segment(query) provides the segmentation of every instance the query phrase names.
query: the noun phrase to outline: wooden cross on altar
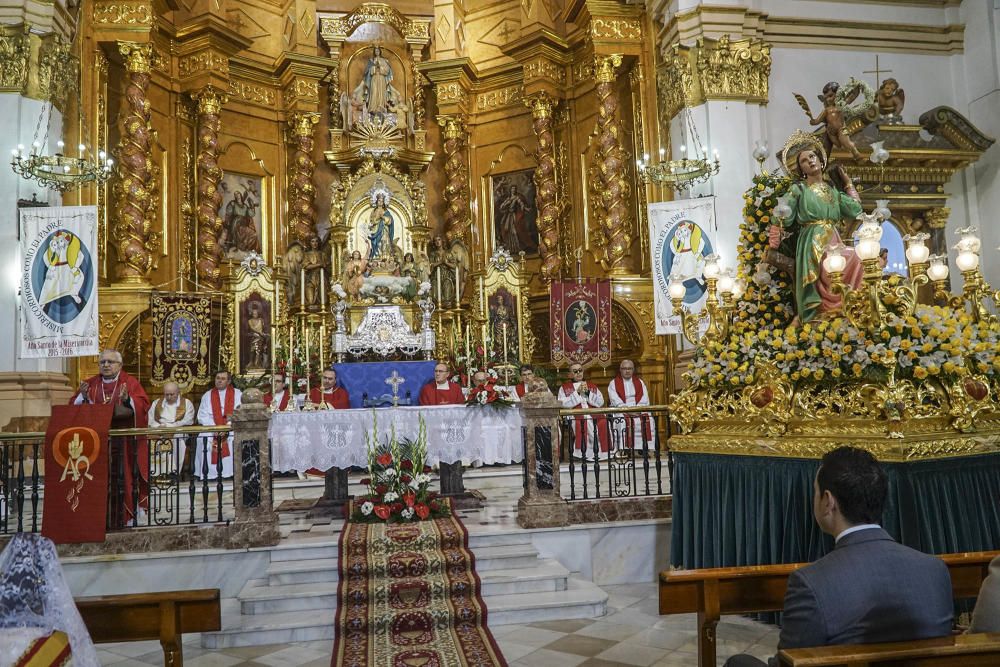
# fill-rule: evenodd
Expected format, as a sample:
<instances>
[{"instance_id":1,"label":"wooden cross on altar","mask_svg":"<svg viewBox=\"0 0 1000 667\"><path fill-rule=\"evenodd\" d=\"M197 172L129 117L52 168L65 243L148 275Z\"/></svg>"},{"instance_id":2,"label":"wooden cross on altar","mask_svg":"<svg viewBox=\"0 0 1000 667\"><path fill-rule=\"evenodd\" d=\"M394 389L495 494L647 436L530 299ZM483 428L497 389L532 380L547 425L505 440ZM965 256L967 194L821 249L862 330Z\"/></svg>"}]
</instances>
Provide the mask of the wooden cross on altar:
<instances>
[{"instance_id":1,"label":"wooden cross on altar","mask_svg":"<svg viewBox=\"0 0 1000 667\"><path fill-rule=\"evenodd\" d=\"M392 386L393 398L393 402L394 406L398 406L398 391L399 385L405 382L405 378L399 375L397 370L393 370L391 376L385 379L385 383Z\"/></svg>"},{"instance_id":2,"label":"wooden cross on altar","mask_svg":"<svg viewBox=\"0 0 1000 667\"><path fill-rule=\"evenodd\" d=\"M871 73L875 75L875 83L874 88L877 90L881 84L881 75L893 72L893 70L889 69L881 70L879 66L879 57L876 53L875 60L875 69L873 70L864 71L861 73L866 74Z\"/></svg>"}]
</instances>

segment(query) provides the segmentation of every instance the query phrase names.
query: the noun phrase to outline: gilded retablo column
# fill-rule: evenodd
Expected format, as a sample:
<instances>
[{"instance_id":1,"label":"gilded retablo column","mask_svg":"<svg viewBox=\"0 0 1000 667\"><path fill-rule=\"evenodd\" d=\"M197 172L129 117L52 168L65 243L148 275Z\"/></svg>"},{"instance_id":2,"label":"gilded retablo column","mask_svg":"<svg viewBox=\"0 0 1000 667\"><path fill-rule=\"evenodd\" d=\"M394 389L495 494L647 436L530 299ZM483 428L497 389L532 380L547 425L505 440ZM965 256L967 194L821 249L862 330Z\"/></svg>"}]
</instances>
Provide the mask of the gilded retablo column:
<instances>
[{"instance_id":1,"label":"gilded retablo column","mask_svg":"<svg viewBox=\"0 0 1000 667\"><path fill-rule=\"evenodd\" d=\"M315 206L315 187L313 179L316 164L312 156L314 145L314 129L319 120L318 112L297 112L290 115L288 119L292 149L288 189L291 241L299 243L308 249L311 239L316 236L315 226L317 214Z\"/></svg>"},{"instance_id":2,"label":"gilded retablo column","mask_svg":"<svg viewBox=\"0 0 1000 667\"><path fill-rule=\"evenodd\" d=\"M616 55L597 58L595 65L596 89L598 100L597 142L592 171L596 177L593 187L599 203L597 208L599 232L597 236L602 250L601 264L606 271L618 266L627 254L632 242L632 228L627 201L628 183L626 176L626 155L622 144L624 132L619 115L619 103L616 92L616 69L622 64L622 56Z\"/></svg>"},{"instance_id":3,"label":"gilded retablo column","mask_svg":"<svg viewBox=\"0 0 1000 667\"><path fill-rule=\"evenodd\" d=\"M156 170L152 160L152 148L155 137L151 124L150 104L147 97L154 51L151 45L123 42L118 44L126 69L126 76L122 110L120 115L121 137L115 153L119 178L115 182L114 193L117 204L117 213L111 236L117 250L116 278L120 280L141 281L145 279L153 265L153 220L157 201Z\"/></svg>"},{"instance_id":4,"label":"gilded retablo column","mask_svg":"<svg viewBox=\"0 0 1000 667\"><path fill-rule=\"evenodd\" d=\"M553 280L559 276L562 262L559 253L559 224L560 212L557 200L557 189L555 173L555 157L553 123L553 100L548 94L541 93L526 100L527 107L531 108L533 129L538 145L535 155L537 164L534 177L536 188L536 204L538 212L539 247L542 275L545 280Z\"/></svg>"},{"instance_id":5,"label":"gilded retablo column","mask_svg":"<svg viewBox=\"0 0 1000 667\"><path fill-rule=\"evenodd\" d=\"M445 234L449 242L462 239L470 229L472 223L469 200L469 180L466 156L467 136L463 118L459 116L444 116L437 119L443 131L443 148L445 156L444 170L446 179L445 196L446 205L445 218Z\"/></svg>"},{"instance_id":6,"label":"gilded retablo column","mask_svg":"<svg viewBox=\"0 0 1000 667\"><path fill-rule=\"evenodd\" d=\"M197 135L198 143L197 166L197 194L198 254L197 269L200 285L213 289L220 288L220 275L221 253L218 242L224 224L218 214L222 201L222 196L219 187L223 173L218 164L219 148L219 135L221 127L221 109L227 100L221 92L212 86L207 86L194 96L197 102Z\"/></svg>"}]
</instances>

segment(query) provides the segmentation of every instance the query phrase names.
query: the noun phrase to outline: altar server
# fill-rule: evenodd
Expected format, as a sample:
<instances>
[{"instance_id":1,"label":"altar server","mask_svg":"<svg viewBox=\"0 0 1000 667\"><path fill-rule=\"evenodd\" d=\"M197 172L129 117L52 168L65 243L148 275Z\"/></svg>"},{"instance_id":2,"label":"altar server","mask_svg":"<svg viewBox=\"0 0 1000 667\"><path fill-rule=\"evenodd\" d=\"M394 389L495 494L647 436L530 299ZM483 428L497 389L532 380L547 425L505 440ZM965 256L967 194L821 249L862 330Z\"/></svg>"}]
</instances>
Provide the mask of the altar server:
<instances>
[{"instance_id":1,"label":"altar server","mask_svg":"<svg viewBox=\"0 0 1000 667\"><path fill-rule=\"evenodd\" d=\"M347 391L343 387L338 384L336 371L332 369L327 369L323 371L322 380L322 388L313 388L310 394L310 400L314 405L324 407L330 409L350 409L349 397Z\"/></svg>"},{"instance_id":2,"label":"altar server","mask_svg":"<svg viewBox=\"0 0 1000 667\"><path fill-rule=\"evenodd\" d=\"M99 359L99 374L82 381L70 404L109 404L115 406L110 428L145 428L147 423L149 400L141 384L134 378L122 369L123 364L122 355L117 350L109 349L102 352ZM123 461L117 465L124 465L124 511L121 521L113 519L116 528L125 525L135 525L137 515L140 523L145 522L145 509L148 505L149 474L148 463L148 442L145 436L134 438L134 446L128 438L114 439L112 444L123 453ZM138 509L133 504L133 484L138 486ZM133 479L133 469L137 465L139 472L139 480Z\"/></svg>"},{"instance_id":3,"label":"altar server","mask_svg":"<svg viewBox=\"0 0 1000 667\"><path fill-rule=\"evenodd\" d=\"M585 380L583 366L577 362L570 366L571 379L565 382L559 389L558 398L565 408L582 409L604 407L604 398L596 384ZM574 416L574 456L588 459L593 457L595 436L601 453L605 457L609 451L608 426L606 418L600 416L595 419L588 415Z\"/></svg>"},{"instance_id":4,"label":"altar server","mask_svg":"<svg viewBox=\"0 0 1000 667\"><path fill-rule=\"evenodd\" d=\"M419 396L419 404L423 406L446 405L461 405L465 403L465 398L461 387L456 383L449 380L449 369L447 365L439 362L435 367L434 374L434 379L428 382L421 388Z\"/></svg>"},{"instance_id":5,"label":"altar server","mask_svg":"<svg viewBox=\"0 0 1000 667\"><path fill-rule=\"evenodd\" d=\"M642 379L635 376L635 365L632 360L626 359L620 363L619 373L608 386L609 406L618 407L644 406L650 404L648 390ZM615 433L615 441L623 446L641 449L647 446L653 447L653 430L652 416L644 413L636 416L615 415L613 425Z\"/></svg>"},{"instance_id":6,"label":"altar server","mask_svg":"<svg viewBox=\"0 0 1000 667\"><path fill-rule=\"evenodd\" d=\"M213 389L205 393L201 400L197 416L199 425L230 425L231 415L240 404L242 395L240 390L232 386L230 372L223 370L216 373ZM222 478L229 478L233 476L233 435L207 434L200 434L196 450L194 474L200 479L202 477L206 449L209 450L208 470L207 479L217 479L217 462L220 456L222 461Z\"/></svg>"},{"instance_id":7,"label":"altar server","mask_svg":"<svg viewBox=\"0 0 1000 667\"><path fill-rule=\"evenodd\" d=\"M188 399L181 396L178 384L174 382L167 382L163 387L163 396L153 401L148 414L148 425L152 428L162 428L166 429L193 425L195 417L195 412L192 402ZM173 456L171 462L162 461L158 455L152 456L158 468L167 468L156 472L179 473L183 468L183 451L180 446L187 437L183 435L178 435L173 437Z\"/></svg>"},{"instance_id":8,"label":"altar server","mask_svg":"<svg viewBox=\"0 0 1000 667\"><path fill-rule=\"evenodd\" d=\"M276 373L273 378L272 383L272 392L264 394L263 399L264 404L271 412L282 411L286 409L291 398L291 392L286 389L286 378L284 374L280 373Z\"/></svg>"}]
</instances>

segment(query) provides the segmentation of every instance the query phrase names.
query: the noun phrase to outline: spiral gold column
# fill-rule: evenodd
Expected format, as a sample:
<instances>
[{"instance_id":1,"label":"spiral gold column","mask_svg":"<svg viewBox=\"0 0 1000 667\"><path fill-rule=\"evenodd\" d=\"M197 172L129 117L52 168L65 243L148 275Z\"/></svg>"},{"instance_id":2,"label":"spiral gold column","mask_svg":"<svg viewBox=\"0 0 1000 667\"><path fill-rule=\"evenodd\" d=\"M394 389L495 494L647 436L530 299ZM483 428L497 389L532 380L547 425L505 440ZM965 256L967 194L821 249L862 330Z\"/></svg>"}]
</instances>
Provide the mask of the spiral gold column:
<instances>
[{"instance_id":1,"label":"spiral gold column","mask_svg":"<svg viewBox=\"0 0 1000 667\"><path fill-rule=\"evenodd\" d=\"M121 114L121 138L115 150L118 175L113 191L117 204L117 216L111 234L117 253L116 277L119 281L143 282L153 265L153 254L150 248L155 237L152 231L157 196L156 179L157 170L152 163L152 147L156 136L150 121L150 104L147 98L153 56L153 45L121 42L117 45L123 57L126 70L125 89Z\"/></svg>"},{"instance_id":2,"label":"spiral gold column","mask_svg":"<svg viewBox=\"0 0 1000 667\"><path fill-rule=\"evenodd\" d=\"M622 55L598 57L595 66L596 89L598 101L597 143L593 166L597 181L594 186L600 202L598 209L600 232L597 237L602 241L603 255L600 260L605 271L618 267L629 251L632 241L632 230L627 201L628 187L626 157L622 144L624 133L619 116L619 104L615 88L616 70L622 63Z\"/></svg>"},{"instance_id":3,"label":"spiral gold column","mask_svg":"<svg viewBox=\"0 0 1000 667\"><path fill-rule=\"evenodd\" d=\"M289 115L288 119L292 149L290 164L288 189L290 241L298 243L307 248L312 238L316 237L315 225L317 216L315 205L315 187L313 179L316 164L312 156L314 145L314 128L319 120L319 114L314 112L296 112Z\"/></svg>"},{"instance_id":4,"label":"spiral gold column","mask_svg":"<svg viewBox=\"0 0 1000 667\"><path fill-rule=\"evenodd\" d=\"M445 198L446 203L445 220L445 234L449 243L462 239L470 229L472 223L469 200L469 180L466 156L467 136L463 118L459 116L442 116L437 119L443 130L443 148L445 156L444 172L446 177Z\"/></svg>"},{"instance_id":5,"label":"spiral gold column","mask_svg":"<svg viewBox=\"0 0 1000 667\"><path fill-rule=\"evenodd\" d=\"M222 201L222 195L219 186L223 173L218 165L219 145L219 135L221 124L221 109L227 98L211 85L204 88L194 96L197 102L198 121L197 132L198 147L197 162L197 194L198 253L197 270L200 286L212 289L220 288L220 274L221 252L218 242L224 224L218 214Z\"/></svg>"},{"instance_id":6,"label":"spiral gold column","mask_svg":"<svg viewBox=\"0 0 1000 667\"><path fill-rule=\"evenodd\" d=\"M558 277L561 273L562 261L559 255L559 230L560 208L557 202L557 190L555 176L555 160L553 122L554 103L552 97L543 92L529 98L525 102L532 112L532 126L538 145L535 154L537 165L534 176L536 188L536 204L538 212L539 252L541 260L540 270L544 279L550 281Z\"/></svg>"}]
</instances>

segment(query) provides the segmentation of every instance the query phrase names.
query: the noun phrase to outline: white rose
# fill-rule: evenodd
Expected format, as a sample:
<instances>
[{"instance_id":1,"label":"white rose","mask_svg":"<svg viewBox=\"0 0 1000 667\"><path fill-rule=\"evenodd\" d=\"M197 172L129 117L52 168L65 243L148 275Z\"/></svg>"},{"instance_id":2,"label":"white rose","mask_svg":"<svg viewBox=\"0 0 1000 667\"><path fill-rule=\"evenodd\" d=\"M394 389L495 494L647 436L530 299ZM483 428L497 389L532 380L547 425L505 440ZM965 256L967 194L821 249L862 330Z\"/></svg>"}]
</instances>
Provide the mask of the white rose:
<instances>
[{"instance_id":1,"label":"white rose","mask_svg":"<svg viewBox=\"0 0 1000 667\"><path fill-rule=\"evenodd\" d=\"M414 512L413 508L406 508L408 509L404 509L401 513L401 516L406 519L409 519L413 517L414 513Z\"/></svg>"},{"instance_id":2,"label":"white rose","mask_svg":"<svg viewBox=\"0 0 1000 667\"><path fill-rule=\"evenodd\" d=\"M390 478L390 479L395 478L396 474L396 472L394 468L389 468L382 472L384 476Z\"/></svg>"},{"instance_id":3,"label":"white rose","mask_svg":"<svg viewBox=\"0 0 1000 667\"><path fill-rule=\"evenodd\" d=\"M480 404L483 405L487 404L488 398L486 392L481 392L477 395L477 399Z\"/></svg>"},{"instance_id":4,"label":"white rose","mask_svg":"<svg viewBox=\"0 0 1000 667\"><path fill-rule=\"evenodd\" d=\"M363 515L367 516L372 512L374 507L373 503L365 501L361 507L361 511Z\"/></svg>"},{"instance_id":5,"label":"white rose","mask_svg":"<svg viewBox=\"0 0 1000 667\"><path fill-rule=\"evenodd\" d=\"M392 502L398 499L399 497L397 493L389 491L383 497L384 502Z\"/></svg>"}]
</instances>

